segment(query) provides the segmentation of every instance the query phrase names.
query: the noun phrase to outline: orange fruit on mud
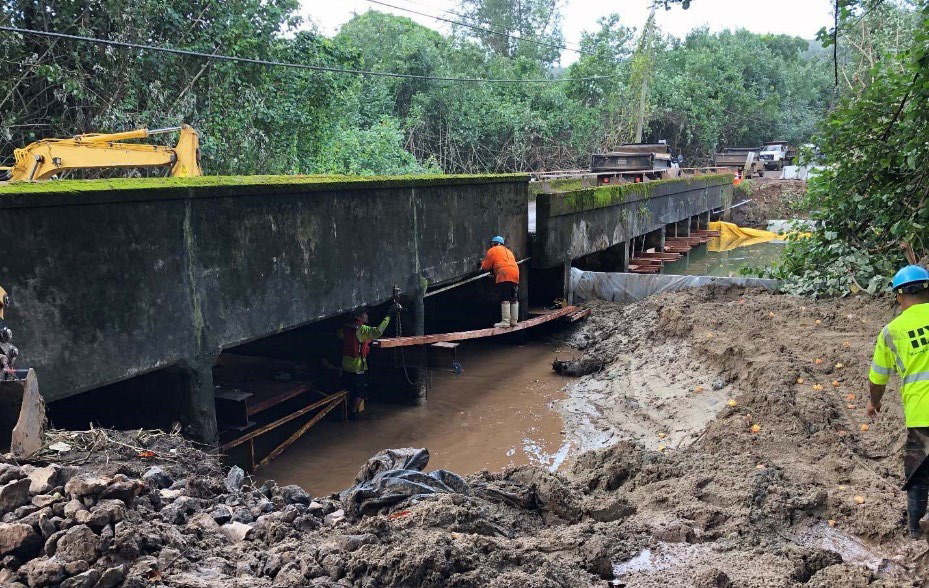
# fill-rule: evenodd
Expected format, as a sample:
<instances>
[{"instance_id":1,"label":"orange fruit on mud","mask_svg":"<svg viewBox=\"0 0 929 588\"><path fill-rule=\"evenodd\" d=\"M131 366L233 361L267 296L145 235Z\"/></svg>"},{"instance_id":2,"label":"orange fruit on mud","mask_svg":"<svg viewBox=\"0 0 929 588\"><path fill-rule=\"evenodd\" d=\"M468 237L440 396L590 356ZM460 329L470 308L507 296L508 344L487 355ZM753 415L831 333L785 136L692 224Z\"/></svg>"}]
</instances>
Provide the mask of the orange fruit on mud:
<instances>
[{"instance_id":1,"label":"orange fruit on mud","mask_svg":"<svg viewBox=\"0 0 929 588\"><path fill-rule=\"evenodd\" d=\"M861 424L860 429L863 432L867 432L869 429L869 425L867 424Z\"/></svg>"},{"instance_id":2,"label":"orange fruit on mud","mask_svg":"<svg viewBox=\"0 0 929 588\"><path fill-rule=\"evenodd\" d=\"M850 393L846 395L846 399L850 401L856 399L856 395Z\"/></svg>"},{"instance_id":3,"label":"orange fruit on mud","mask_svg":"<svg viewBox=\"0 0 929 588\"><path fill-rule=\"evenodd\" d=\"M828 522L827 521L829 527L836 527L837 523L836 520L832 519L829 519Z\"/></svg>"},{"instance_id":4,"label":"orange fruit on mud","mask_svg":"<svg viewBox=\"0 0 929 588\"><path fill-rule=\"evenodd\" d=\"M864 503L865 501L864 497L857 494L854 498L854 502L860 505Z\"/></svg>"},{"instance_id":5,"label":"orange fruit on mud","mask_svg":"<svg viewBox=\"0 0 929 588\"><path fill-rule=\"evenodd\" d=\"M839 430L838 429L837 434L840 437L842 437L846 436L847 432L844 430Z\"/></svg>"},{"instance_id":6,"label":"orange fruit on mud","mask_svg":"<svg viewBox=\"0 0 929 588\"><path fill-rule=\"evenodd\" d=\"M805 381L805 379L801 377L799 378L796 379L797 384L803 384Z\"/></svg>"},{"instance_id":7,"label":"orange fruit on mud","mask_svg":"<svg viewBox=\"0 0 929 588\"><path fill-rule=\"evenodd\" d=\"M855 404L848 404L847 407L848 409L853 410L857 407L856 406Z\"/></svg>"},{"instance_id":8,"label":"orange fruit on mud","mask_svg":"<svg viewBox=\"0 0 929 588\"><path fill-rule=\"evenodd\" d=\"M819 365L823 363L823 360L820 358L816 358L814 361L815 364Z\"/></svg>"},{"instance_id":9,"label":"orange fruit on mud","mask_svg":"<svg viewBox=\"0 0 929 588\"><path fill-rule=\"evenodd\" d=\"M761 429L760 425L756 424L754 424L753 426L752 424L751 431L752 433L756 433L760 431Z\"/></svg>"},{"instance_id":10,"label":"orange fruit on mud","mask_svg":"<svg viewBox=\"0 0 929 588\"><path fill-rule=\"evenodd\" d=\"M703 387L699 385L694 388L694 392L698 393L703 391Z\"/></svg>"},{"instance_id":11,"label":"orange fruit on mud","mask_svg":"<svg viewBox=\"0 0 929 588\"><path fill-rule=\"evenodd\" d=\"M769 312L769 316L770 318L774 318L775 316L776 315L772 312Z\"/></svg>"},{"instance_id":12,"label":"orange fruit on mud","mask_svg":"<svg viewBox=\"0 0 929 588\"><path fill-rule=\"evenodd\" d=\"M738 404L737 403L734 399L730 399L727 403L729 407L734 407Z\"/></svg>"},{"instance_id":13,"label":"orange fruit on mud","mask_svg":"<svg viewBox=\"0 0 929 588\"><path fill-rule=\"evenodd\" d=\"M836 363L835 366L836 369L840 369L844 367L844 364L842 363Z\"/></svg>"},{"instance_id":14,"label":"orange fruit on mud","mask_svg":"<svg viewBox=\"0 0 929 588\"><path fill-rule=\"evenodd\" d=\"M851 346L850 342L848 341L844 341L842 344L843 348L850 348Z\"/></svg>"},{"instance_id":15,"label":"orange fruit on mud","mask_svg":"<svg viewBox=\"0 0 929 588\"><path fill-rule=\"evenodd\" d=\"M817 319L816 321L815 319L815 324L818 325L822 324L821 323L821 320Z\"/></svg>"},{"instance_id":16,"label":"orange fruit on mud","mask_svg":"<svg viewBox=\"0 0 929 588\"><path fill-rule=\"evenodd\" d=\"M832 386L837 388L840 387L840 384L838 380L833 380L832 382Z\"/></svg>"},{"instance_id":17,"label":"orange fruit on mud","mask_svg":"<svg viewBox=\"0 0 929 588\"><path fill-rule=\"evenodd\" d=\"M658 438L660 439L664 439L666 436L666 434L664 433L658 433Z\"/></svg>"}]
</instances>

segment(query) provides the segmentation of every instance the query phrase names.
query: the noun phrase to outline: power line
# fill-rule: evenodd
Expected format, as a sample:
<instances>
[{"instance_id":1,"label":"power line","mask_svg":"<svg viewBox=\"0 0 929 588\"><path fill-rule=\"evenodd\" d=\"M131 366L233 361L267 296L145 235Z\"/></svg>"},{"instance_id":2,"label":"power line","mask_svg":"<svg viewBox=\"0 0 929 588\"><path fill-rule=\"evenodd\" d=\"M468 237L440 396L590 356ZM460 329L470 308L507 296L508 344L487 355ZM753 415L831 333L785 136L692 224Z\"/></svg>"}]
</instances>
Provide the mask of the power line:
<instances>
[{"instance_id":1,"label":"power line","mask_svg":"<svg viewBox=\"0 0 929 588\"><path fill-rule=\"evenodd\" d=\"M512 39L523 42L527 42L556 49L571 51L577 53L582 54L582 50L566 46L554 44L525 37L517 36L470 24L445 18L440 16L429 14L383 2L378 0L365 0L370 3L391 8L448 23L495 35Z\"/></svg>"},{"instance_id":2,"label":"power line","mask_svg":"<svg viewBox=\"0 0 929 588\"><path fill-rule=\"evenodd\" d=\"M380 77L455 82L494 83L554 83L615 78L617 76L591 76L571 78L502 79L496 78L477 78L433 76L374 71L275 61L232 56L220 54L210 54L201 52L120 41L115 41L84 36L6 26L0 26L0 31L46 37L82 41L104 45L168 53L205 59L309 70L330 73Z\"/></svg>"}]
</instances>

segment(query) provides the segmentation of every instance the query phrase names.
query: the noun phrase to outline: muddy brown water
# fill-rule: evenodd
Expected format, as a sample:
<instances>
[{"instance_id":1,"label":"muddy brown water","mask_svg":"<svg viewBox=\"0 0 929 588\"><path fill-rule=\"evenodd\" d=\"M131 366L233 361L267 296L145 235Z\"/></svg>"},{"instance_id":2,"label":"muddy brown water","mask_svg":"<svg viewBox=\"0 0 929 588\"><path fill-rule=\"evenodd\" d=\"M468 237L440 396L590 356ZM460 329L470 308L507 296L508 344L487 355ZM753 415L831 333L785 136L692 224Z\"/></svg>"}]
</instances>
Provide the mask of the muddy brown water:
<instances>
[{"instance_id":1,"label":"muddy brown water","mask_svg":"<svg viewBox=\"0 0 929 588\"><path fill-rule=\"evenodd\" d=\"M422 406L370 404L366 419L348 423L322 421L276 460L256 474L263 479L273 479L280 484L299 484L313 495L325 495L349 487L364 462L382 448L426 447L432 455L427 470L443 468L465 475L486 469L493 471L512 465L535 464L555 468L567 457L571 445L565 438L563 421L553 404L563 398L563 389L572 379L556 375L551 366L553 359L570 357L569 349L542 342L514 345L485 341L461 344L457 356L464 369L460 376L446 370L433 370L428 402Z\"/></svg>"}]
</instances>

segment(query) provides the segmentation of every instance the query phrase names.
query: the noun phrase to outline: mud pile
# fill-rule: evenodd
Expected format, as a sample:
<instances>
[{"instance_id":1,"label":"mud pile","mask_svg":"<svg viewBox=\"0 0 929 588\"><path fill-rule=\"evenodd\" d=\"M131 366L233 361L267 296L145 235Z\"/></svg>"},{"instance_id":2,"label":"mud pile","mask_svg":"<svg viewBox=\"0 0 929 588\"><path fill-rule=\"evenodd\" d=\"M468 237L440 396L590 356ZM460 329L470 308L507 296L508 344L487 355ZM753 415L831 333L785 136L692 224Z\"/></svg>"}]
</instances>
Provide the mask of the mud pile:
<instances>
[{"instance_id":1,"label":"mud pile","mask_svg":"<svg viewBox=\"0 0 929 588\"><path fill-rule=\"evenodd\" d=\"M800 209L801 202L806 193L806 182L802 180L780 180L759 178L746 181L751 193L747 195L748 203L733 209L731 213L731 221L740 226L762 229L766 229L769 220L780 219L792 219L807 218L807 211ZM746 198L744 193L736 193L736 203Z\"/></svg>"},{"instance_id":2,"label":"mud pile","mask_svg":"<svg viewBox=\"0 0 929 588\"><path fill-rule=\"evenodd\" d=\"M619 493L635 510L626 523L647 527L653 539L650 552L616 567L624 586L687 586L699 573L723 574L738 586L807 585L827 586L910 585L919 564L906 556L920 545L904 541L905 497L898 489L902 481L901 448L905 432L897 390L890 386L881 417L872 424L865 414L868 369L875 336L893 314L888 300L849 299L820 302L742 289L709 288L664 294L629 306L594 303L592 316L572 338L585 356L605 359L606 368L579 380L563 405L569 435L586 447L607 446L581 455L568 477L584 488Z\"/></svg>"}]
</instances>

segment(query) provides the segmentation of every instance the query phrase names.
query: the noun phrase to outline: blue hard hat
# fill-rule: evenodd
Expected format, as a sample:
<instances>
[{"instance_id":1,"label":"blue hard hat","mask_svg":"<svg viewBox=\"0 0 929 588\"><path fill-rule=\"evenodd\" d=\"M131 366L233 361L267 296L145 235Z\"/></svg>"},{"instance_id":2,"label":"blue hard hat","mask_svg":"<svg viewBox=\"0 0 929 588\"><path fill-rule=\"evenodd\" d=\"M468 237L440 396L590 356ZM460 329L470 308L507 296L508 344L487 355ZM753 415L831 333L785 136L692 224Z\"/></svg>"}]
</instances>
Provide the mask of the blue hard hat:
<instances>
[{"instance_id":1,"label":"blue hard hat","mask_svg":"<svg viewBox=\"0 0 929 588\"><path fill-rule=\"evenodd\" d=\"M493 243L504 244L504 238L501 236L496 236L491 239L492 244Z\"/></svg>"},{"instance_id":2,"label":"blue hard hat","mask_svg":"<svg viewBox=\"0 0 929 588\"><path fill-rule=\"evenodd\" d=\"M896 292L897 289L909 284L920 282L929 282L929 271L922 267L917 265L908 265L898 271L893 278L892 283L892 287Z\"/></svg>"}]
</instances>

